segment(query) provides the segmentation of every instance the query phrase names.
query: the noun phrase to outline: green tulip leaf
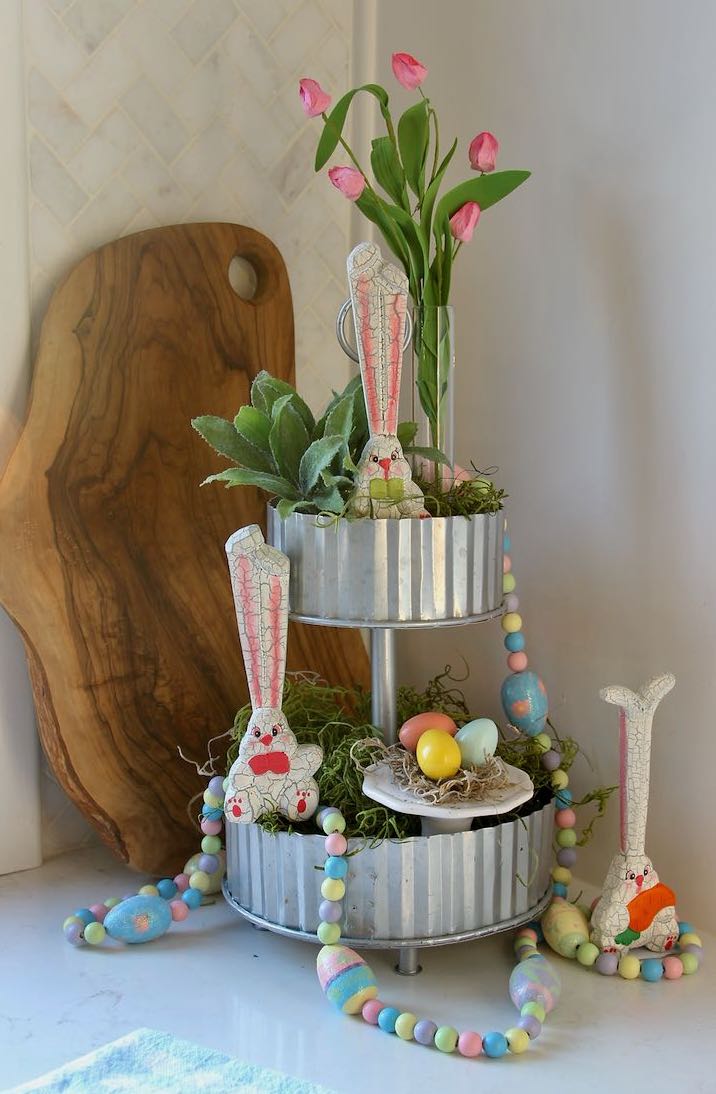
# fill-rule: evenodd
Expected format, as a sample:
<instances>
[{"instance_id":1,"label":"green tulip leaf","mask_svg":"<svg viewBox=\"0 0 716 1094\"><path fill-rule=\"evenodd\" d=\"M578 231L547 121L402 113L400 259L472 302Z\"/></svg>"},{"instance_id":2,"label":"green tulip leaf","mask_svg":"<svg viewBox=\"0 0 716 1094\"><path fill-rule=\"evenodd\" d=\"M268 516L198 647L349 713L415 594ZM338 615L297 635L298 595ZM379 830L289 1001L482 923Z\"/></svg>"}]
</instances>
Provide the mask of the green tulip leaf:
<instances>
[{"instance_id":1,"label":"green tulip leaf","mask_svg":"<svg viewBox=\"0 0 716 1094\"><path fill-rule=\"evenodd\" d=\"M397 436L402 448L405 450L407 446L412 444L418 432L418 424L413 421L405 421L398 424L397 431Z\"/></svg>"},{"instance_id":2,"label":"green tulip leaf","mask_svg":"<svg viewBox=\"0 0 716 1094\"><path fill-rule=\"evenodd\" d=\"M438 449L433 447L419 446L409 446L404 448L404 453L406 454L419 456L433 463L437 463L450 467L452 466L445 455Z\"/></svg>"},{"instance_id":3,"label":"green tulip leaf","mask_svg":"<svg viewBox=\"0 0 716 1094\"><path fill-rule=\"evenodd\" d=\"M315 172L320 171L329 160L336 148L341 138L349 108L355 95L362 91L370 93L377 99L384 118L389 118L389 100L388 95L384 88L375 84L367 84L348 92L339 100L325 121L324 128L318 143L315 160Z\"/></svg>"},{"instance_id":4,"label":"green tulip leaf","mask_svg":"<svg viewBox=\"0 0 716 1094\"><path fill-rule=\"evenodd\" d=\"M424 190L425 161L429 142L429 123L427 102L423 100L407 109L398 122L397 129L398 147L408 183L415 194L420 198Z\"/></svg>"},{"instance_id":5,"label":"green tulip leaf","mask_svg":"<svg viewBox=\"0 0 716 1094\"><path fill-rule=\"evenodd\" d=\"M425 235L429 237L433 209L441 183L448 166L452 159L458 144L457 138L438 167L436 172L427 189L421 203L420 214L420 221L422 229Z\"/></svg>"},{"instance_id":6,"label":"green tulip leaf","mask_svg":"<svg viewBox=\"0 0 716 1094\"><path fill-rule=\"evenodd\" d=\"M406 190L406 178L393 142L388 135L372 140L371 164L376 180L386 193L398 204L405 208L409 208Z\"/></svg>"},{"instance_id":7,"label":"green tulip leaf","mask_svg":"<svg viewBox=\"0 0 716 1094\"><path fill-rule=\"evenodd\" d=\"M444 223L466 202L477 202L482 212L507 196L530 176L530 171L510 170L481 175L465 181L444 194L438 203L435 213L435 233L442 232Z\"/></svg>"},{"instance_id":8,"label":"green tulip leaf","mask_svg":"<svg viewBox=\"0 0 716 1094\"><path fill-rule=\"evenodd\" d=\"M405 238L386 211L386 203L381 201L376 193L366 188L355 203L356 207L373 223L379 228L388 246L401 263L409 277L411 270L411 258L410 249Z\"/></svg>"}]
</instances>

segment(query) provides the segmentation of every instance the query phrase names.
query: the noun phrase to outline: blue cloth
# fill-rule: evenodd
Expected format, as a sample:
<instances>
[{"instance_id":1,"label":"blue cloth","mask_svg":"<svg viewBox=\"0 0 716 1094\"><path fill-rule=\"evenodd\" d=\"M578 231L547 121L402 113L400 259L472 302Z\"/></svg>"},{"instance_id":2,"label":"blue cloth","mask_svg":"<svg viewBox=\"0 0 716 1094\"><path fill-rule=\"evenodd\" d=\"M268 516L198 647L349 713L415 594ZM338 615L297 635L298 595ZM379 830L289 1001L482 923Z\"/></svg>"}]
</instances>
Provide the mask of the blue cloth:
<instances>
[{"instance_id":1,"label":"blue cloth","mask_svg":"<svg viewBox=\"0 0 716 1094\"><path fill-rule=\"evenodd\" d=\"M207 1091L211 1094L300 1094L333 1094L327 1088L260 1067L243 1063L220 1053L155 1030L139 1029L38 1079L7 1090L5 1094L118 1094L191 1094Z\"/></svg>"}]
</instances>

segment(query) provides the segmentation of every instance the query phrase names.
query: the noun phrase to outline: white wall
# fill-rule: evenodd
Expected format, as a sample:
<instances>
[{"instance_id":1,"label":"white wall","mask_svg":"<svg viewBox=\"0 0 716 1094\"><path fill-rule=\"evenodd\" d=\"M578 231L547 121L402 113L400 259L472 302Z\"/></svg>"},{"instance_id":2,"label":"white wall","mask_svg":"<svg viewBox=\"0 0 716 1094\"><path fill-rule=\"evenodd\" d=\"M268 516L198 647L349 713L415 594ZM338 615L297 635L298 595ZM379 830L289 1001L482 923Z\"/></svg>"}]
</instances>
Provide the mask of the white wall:
<instances>
[{"instance_id":1,"label":"white wall","mask_svg":"<svg viewBox=\"0 0 716 1094\"><path fill-rule=\"evenodd\" d=\"M3 298L0 315L0 475L17 438L27 395L30 326L23 111L21 107L23 89L20 0L8 0L0 6L0 163L0 270ZM37 865L40 860L38 749L22 642L10 620L0 610L0 874ZM0 565L11 564L5 558Z\"/></svg>"},{"instance_id":2,"label":"white wall","mask_svg":"<svg viewBox=\"0 0 716 1094\"><path fill-rule=\"evenodd\" d=\"M547 681L554 721L563 733L575 732L594 764L578 768L577 789L618 780L616 712L597 699L598 688L612 682L637 686L652 674L671 669L678 681L655 721L648 845L663 879L676 888L684 914L704 922L716 896L710 841L714 825L716 623L714 406L716 402L716 250L714 129L716 8L709 0L602 0L509 0L466 0L435 8L423 3L419 21L411 0L378 5L379 76L395 88L388 62L393 49L409 50L431 67L425 89L439 107L444 133L460 133L462 150L477 131L490 128L502 141L501 167L531 167L534 176L522 190L484 216L472 245L463 249L456 272L458 457L501 466L500 482L508 489L514 560L531 661ZM498 688L505 671L500 633L494 625L402 638L402 676L417 680L464 655L470 663L469 697L484 712L498 713ZM617 803L579 868L597 882L617 841Z\"/></svg>"}]
</instances>

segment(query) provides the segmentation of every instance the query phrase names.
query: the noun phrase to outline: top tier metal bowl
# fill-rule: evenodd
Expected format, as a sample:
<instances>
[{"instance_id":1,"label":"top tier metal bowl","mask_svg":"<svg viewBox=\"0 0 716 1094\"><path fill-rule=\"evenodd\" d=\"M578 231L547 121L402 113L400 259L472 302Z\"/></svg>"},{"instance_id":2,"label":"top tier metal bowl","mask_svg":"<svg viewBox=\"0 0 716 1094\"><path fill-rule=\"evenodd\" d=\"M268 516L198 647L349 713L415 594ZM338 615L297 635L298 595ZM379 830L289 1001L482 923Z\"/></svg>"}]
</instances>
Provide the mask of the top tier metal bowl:
<instances>
[{"instance_id":1,"label":"top tier metal bowl","mask_svg":"<svg viewBox=\"0 0 716 1094\"><path fill-rule=\"evenodd\" d=\"M294 513L283 521L272 505L268 505L268 541L288 555L291 565L289 600L292 618L309 623L356 627L425 627L473 622L501 615L504 513L424 519L329 520L318 516Z\"/></svg>"}]
</instances>

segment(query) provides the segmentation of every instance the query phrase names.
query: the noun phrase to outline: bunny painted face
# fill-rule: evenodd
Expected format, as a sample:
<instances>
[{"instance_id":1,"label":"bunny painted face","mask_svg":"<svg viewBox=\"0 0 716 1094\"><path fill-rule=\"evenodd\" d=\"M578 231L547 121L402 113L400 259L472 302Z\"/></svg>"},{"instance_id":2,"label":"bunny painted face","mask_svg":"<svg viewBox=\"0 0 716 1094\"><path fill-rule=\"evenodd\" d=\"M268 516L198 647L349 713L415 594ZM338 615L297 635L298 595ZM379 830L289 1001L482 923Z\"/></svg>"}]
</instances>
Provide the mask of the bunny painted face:
<instances>
[{"instance_id":1,"label":"bunny painted face","mask_svg":"<svg viewBox=\"0 0 716 1094\"><path fill-rule=\"evenodd\" d=\"M402 361L407 309L407 279L396 267L383 262L378 248L372 243L358 244L348 259L348 271L362 381L370 436L359 461L356 479L356 488L350 504L352 513L357 516L392 517L425 515L424 498L412 479L411 470L396 435Z\"/></svg>"},{"instance_id":2,"label":"bunny painted face","mask_svg":"<svg viewBox=\"0 0 716 1094\"><path fill-rule=\"evenodd\" d=\"M396 436L382 435L370 438L361 456L358 473L367 483L370 498L374 501L384 500L393 503L402 501L406 493L406 484L412 483L411 470Z\"/></svg>"},{"instance_id":3,"label":"bunny painted face","mask_svg":"<svg viewBox=\"0 0 716 1094\"><path fill-rule=\"evenodd\" d=\"M291 760L295 755L298 747L295 736L290 729L282 711L274 708L260 708L253 713L239 748L239 757L255 775L269 774L284 775L290 771Z\"/></svg>"},{"instance_id":4,"label":"bunny painted face","mask_svg":"<svg viewBox=\"0 0 716 1094\"><path fill-rule=\"evenodd\" d=\"M613 857L607 876L609 888L613 891L618 891L628 900L655 887L659 882L658 875L650 859L646 855L630 856L618 854Z\"/></svg>"}]
</instances>

